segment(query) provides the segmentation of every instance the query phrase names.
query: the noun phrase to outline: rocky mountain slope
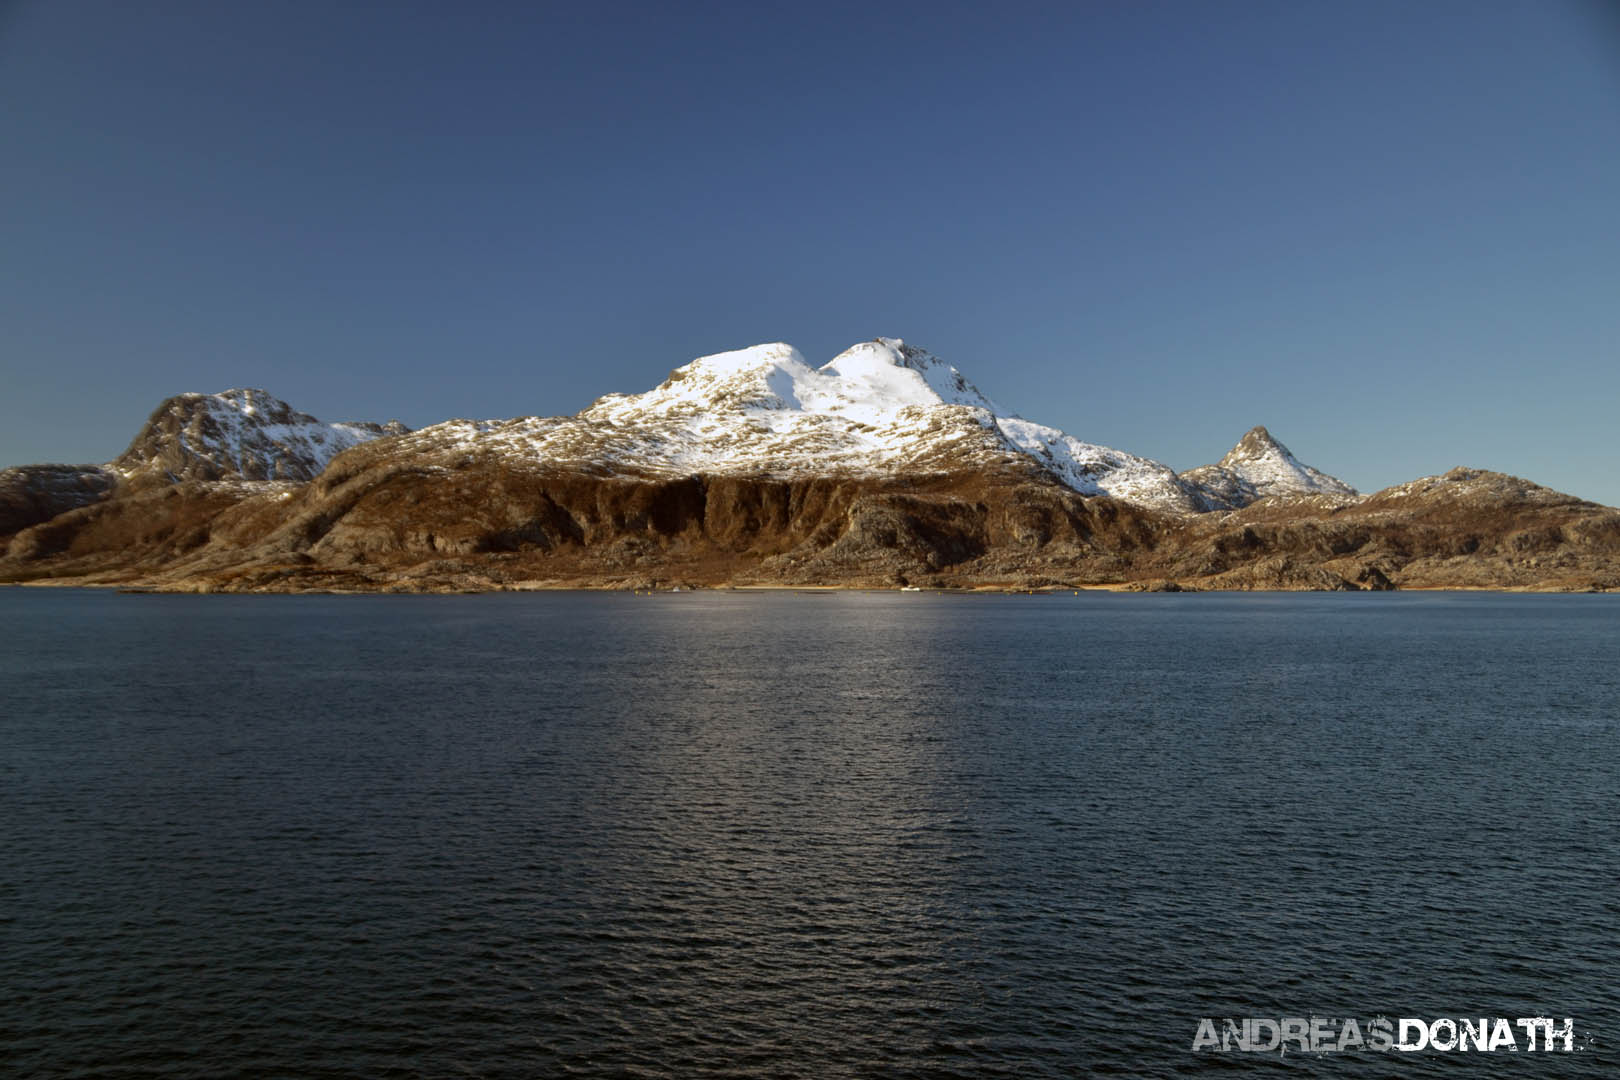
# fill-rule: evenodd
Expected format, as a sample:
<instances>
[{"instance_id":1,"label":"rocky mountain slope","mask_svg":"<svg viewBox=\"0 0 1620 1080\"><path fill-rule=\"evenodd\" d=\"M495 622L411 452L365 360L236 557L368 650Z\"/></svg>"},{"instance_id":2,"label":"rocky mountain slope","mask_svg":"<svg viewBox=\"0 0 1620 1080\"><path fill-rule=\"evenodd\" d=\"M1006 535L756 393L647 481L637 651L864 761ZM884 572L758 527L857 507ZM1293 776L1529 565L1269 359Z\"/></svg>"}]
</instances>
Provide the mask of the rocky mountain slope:
<instances>
[{"instance_id":1,"label":"rocky mountain slope","mask_svg":"<svg viewBox=\"0 0 1620 1080\"><path fill-rule=\"evenodd\" d=\"M326 424L259 389L235 389L212 395L189 393L167 398L155 410L125 452L112 462L100 465L34 465L0 469L0 537L114 494L189 482L261 482L306 483L320 473L337 453L385 435L404 434L408 429L394 421L387 425L365 422Z\"/></svg>"},{"instance_id":2,"label":"rocky mountain slope","mask_svg":"<svg viewBox=\"0 0 1620 1080\"><path fill-rule=\"evenodd\" d=\"M1366 496L1302 463L1259 427L1218 463L1178 475L1158 462L1098 446L1006 413L948 364L899 340L876 339L814 369L789 345L770 345L697 359L644 395L609 395L573 417L448 422L387 438L377 425L322 425L257 391L170 399L120 460L99 468L113 475L110 490L11 533L0 581L53 580L160 588L283 591L777 584L1184 588L1360 588L1470 586L1556 589L1620 587L1620 513L1499 474L1463 469ZM30 483L80 497L95 481L34 467Z\"/></svg>"},{"instance_id":3,"label":"rocky mountain slope","mask_svg":"<svg viewBox=\"0 0 1620 1080\"><path fill-rule=\"evenodd\" d=\"M118 476L110 468L100 465L42 464L0 469L0 536L7 536L30 526L48 521L66 511L98 501L108 496L116 487Z\"/></svg>"},{"instance_id":4,"label":"rocky mountain slope","mask_svg":"<svg viewBox=\"0 0 1620 1080\"><path fill-rule=\"evenodd\" d=\"M125 453L108 466L124 480L135 484L233 480L305 483L317 476L338 453L385 435L404 434L409 430L395 420L385 425L369 422L324 423L260 389L234 389L211 395L188 393L166 399L154 412Z\"/></svg>"}]
</instances>

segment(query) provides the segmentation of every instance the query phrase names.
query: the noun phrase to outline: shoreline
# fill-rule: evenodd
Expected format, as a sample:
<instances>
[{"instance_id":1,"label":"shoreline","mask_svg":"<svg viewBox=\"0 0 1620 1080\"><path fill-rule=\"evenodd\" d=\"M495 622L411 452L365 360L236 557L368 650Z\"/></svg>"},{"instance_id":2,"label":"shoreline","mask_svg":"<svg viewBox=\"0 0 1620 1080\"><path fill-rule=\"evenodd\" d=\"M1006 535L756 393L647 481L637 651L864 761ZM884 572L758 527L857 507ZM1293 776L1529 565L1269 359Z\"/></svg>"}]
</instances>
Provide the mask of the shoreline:
<instances>
[{"instance_id":1,"label":"shoreline","mask_svg":"<svg viewBox=\"0 0 1620 1080\"><path fill-rule=\"evenodd\" d=\"M1601 588L1539 588L1531 586L1461 584L1400 586L1385 590L1279 589L1235 589L1175 583L1173 588L1153 588L1156 582L1022 587L1002 584L973 584L921 586L911 591L897 586L850 584L807 584L763 583L706 585L659 588L632 588L576 582L525 582L487 587L431 586L413 589L396 585L376 588L222 588L209 582L162 584L48 578L16 582L0 582L0 589L100 589L128 595L177 596L457 596L563 592L611 593L652 596L697 593L814 594L859 593L976 596L995 595L1057 596L1067 593L1145 594L1270 595L1369 592L1414 593L1485 593L1547 595L1609 595L1620 590Z\"/></svg>"}]
</instances>

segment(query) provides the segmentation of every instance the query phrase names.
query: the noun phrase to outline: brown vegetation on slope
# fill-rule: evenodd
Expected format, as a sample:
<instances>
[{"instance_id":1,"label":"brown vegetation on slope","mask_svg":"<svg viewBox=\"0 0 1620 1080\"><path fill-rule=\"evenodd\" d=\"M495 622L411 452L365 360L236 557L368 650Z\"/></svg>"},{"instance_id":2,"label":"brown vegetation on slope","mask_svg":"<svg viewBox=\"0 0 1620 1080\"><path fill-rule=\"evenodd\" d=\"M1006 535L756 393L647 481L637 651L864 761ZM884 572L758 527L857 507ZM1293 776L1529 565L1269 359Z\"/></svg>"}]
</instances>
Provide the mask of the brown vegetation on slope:
<instances>
[{"instance_id":1,"label":"brown vegetation on slope","mask_svg":"<svg viewBox=\"0 0 1620 1080\"><path fill-rule=\"evenodd\" d=\"M48 521L61 514L104 498L113 490L117 477L102 466L43 464L0 469L0 537L13 534L25 528Z\"/></svg>"},{"instance_id":2,"label":"brown vegetation on slope","mask_svg":"<svg viewBox=\"0 0 1620 1080\"><path fill-rule=\"evenodd\" d=\"M1620 513L1497 474L1461 470L1359 499L1323 496L1198 515L1166 515L1107 498L1085 498L1031 468L943 472L903 479L839 476L789 480L764 477L648 478L519 465L494 455L449 461L404 459L370 444L340 455L314 482L298 487L198 482L116 496L17 532L0 562L0 582L49 579L158 588L258 591L700 586L786 584L1042 587L1126 584L1144 588L1290 589L1422 587L1620 588Z\"/></svg>"}]
</instances>

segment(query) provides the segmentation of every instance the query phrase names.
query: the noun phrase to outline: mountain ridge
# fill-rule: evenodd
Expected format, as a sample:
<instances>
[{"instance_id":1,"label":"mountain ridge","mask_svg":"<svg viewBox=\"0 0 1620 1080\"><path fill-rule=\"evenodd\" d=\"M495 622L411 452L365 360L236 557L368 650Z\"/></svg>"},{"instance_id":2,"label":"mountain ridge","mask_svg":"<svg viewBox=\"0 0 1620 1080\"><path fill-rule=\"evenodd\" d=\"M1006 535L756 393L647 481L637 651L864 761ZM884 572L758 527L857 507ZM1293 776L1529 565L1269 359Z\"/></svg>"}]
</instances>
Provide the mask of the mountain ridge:
<instances>
[{"instance_id":1,"label":"mountain ridge","mask_svg":"<svg viewBox=\"0 0 1620 1080\"><path fill-rule=\"evenodd\" d=\"M950 364L897 338L876 338L813 368L792 346L777 342L695 359L643 394L606 394L573 416L447 421L410 432L400 425L324 424L257 389L166 398L122 457L104 466L25 466L0 473L0 581L54 580L188 591L447 590L552 586L651 587L657 583L889 585L916 581L940 587L1351 588L1462 586L1560 589L1620 587L1620 513L1504 475L1465 468L1365 495L1302 462L1264 427L1251 428L1217 463L1178 474L1162 463L1088 442L1004 410Z\"/></svg>"},{"instance_id":2,"label":"mountain ridge","mask_svg":"<svg viewBox=\"0 0 1620 1080\"><path fill-rule=\"evenodd\" d=\"M1231 508L1259 497L1249 488L1209 491L1158 461L1086 441L1001 408L955 368L930 353L896 338L879 338L853 346L820 367L812 367L794 346L777 342L701 357L673 370L663 382L643 394L607 394L571 417L526 417L503 421L449 421L418 430L407 445L423 452L498 452L646 475L808 475L832 472L865 475L1006 465L1019 455L1083 495L1105 495L1181 514ZM1277 481L1271 494L1283 494L1286 485Z\"/></svg>"}]
</instances>

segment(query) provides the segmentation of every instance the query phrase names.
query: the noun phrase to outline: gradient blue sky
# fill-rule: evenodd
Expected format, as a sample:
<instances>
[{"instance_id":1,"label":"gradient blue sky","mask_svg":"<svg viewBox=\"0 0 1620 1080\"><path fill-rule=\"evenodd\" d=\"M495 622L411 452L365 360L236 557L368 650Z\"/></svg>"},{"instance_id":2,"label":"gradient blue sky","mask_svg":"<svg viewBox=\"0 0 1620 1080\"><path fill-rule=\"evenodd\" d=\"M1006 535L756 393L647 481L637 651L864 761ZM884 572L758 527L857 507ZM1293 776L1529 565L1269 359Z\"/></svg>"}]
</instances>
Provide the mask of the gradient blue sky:
<instances>
[{"instance_id":1,"label":"gradient blue sky","mask_svg":"<svg viewBox=\"0 0 1620 1080\"><path fill-rule=\"evenodd\" d=\"M1303 459L1367 491L1460 464L1500 469L1613 505L1620 499L1620 16L1614 4L1551 0L1382 2L626 4L0 1L0 463L110 460L165 395L258 385L325 419L436 420L574 412L605 391L640 392L694 356L765 341L792 341L816 364L870 336L898 336L933 349L1009 408L1084 438L1187 467L1215 460L1250 426L1264 422Z\"/></svg>"}]
</instances>

